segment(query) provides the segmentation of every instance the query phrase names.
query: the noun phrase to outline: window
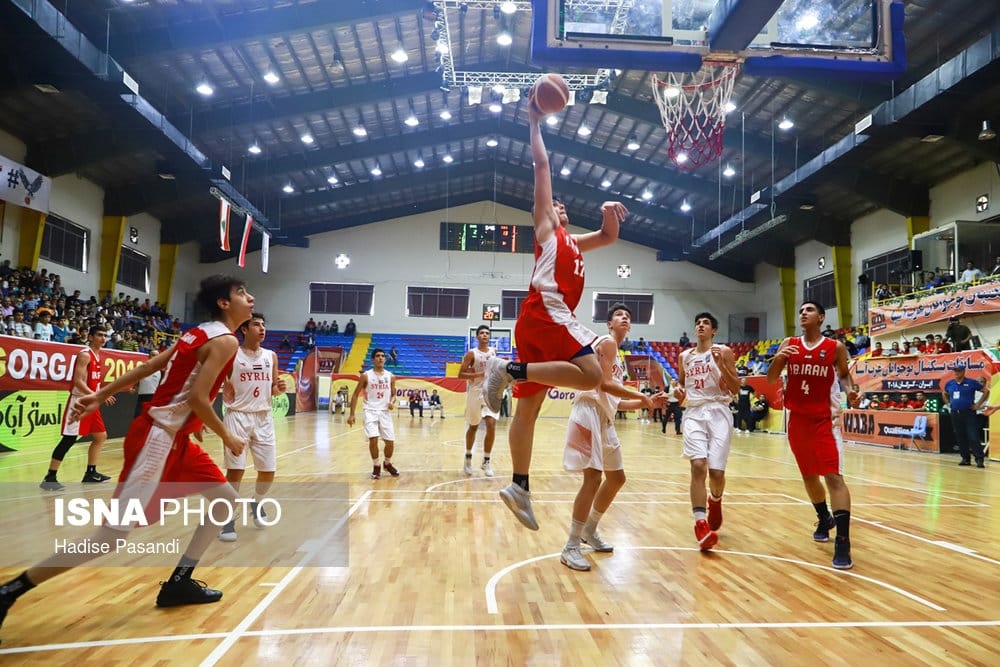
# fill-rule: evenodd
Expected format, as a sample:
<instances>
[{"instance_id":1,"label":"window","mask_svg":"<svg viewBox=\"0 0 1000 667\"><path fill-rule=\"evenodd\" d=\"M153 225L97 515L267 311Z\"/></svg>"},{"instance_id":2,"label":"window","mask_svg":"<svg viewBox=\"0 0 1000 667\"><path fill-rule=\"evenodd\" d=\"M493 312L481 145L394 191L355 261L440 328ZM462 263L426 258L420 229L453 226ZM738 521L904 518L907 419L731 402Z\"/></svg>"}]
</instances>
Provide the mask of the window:
<instances>
[{"instance_id":1,"label":"window","mask_svg":"<svg viewBox=\"0 0 1000 667\"><path fill-rule=\"evenodd\" d=\"M151 262L149 256L129 248L123 246L121 250L117 280L119 284L147 293L149 292L149 278Z\"/></svg>"},{"instance_id":2,"label":"window","mask_svg":"<svg viewBox=\"0 0 1000 667\"><path fill-rule=\"evenodd\" d=\"M835 289L834 273L830 273L804 280L804 292L803 301L812 301L821 304L824 309L837 308Z\"/></svg>"},{"instance_id":3,"label":"window","mask_svg":"<svg viewBox=\"0 0 1000 667\"><path fill-rule=\"evenodd\" d=\"M470 290L466 289L407 286L407 317L429 317L466 319L469 315L469 300Z\"/></svg>"},{"instance_id":4,"label":"window","mask_svg":"<svg viewBox=\"0 0 1000 667\"><path fill-rule=\"evenodd\" d=\"M909 276L910 252L908 248L904 247L864 260L862 273L869 279L869 289L873 292L875 287L880 284L897 284L903 282L909 283Z\"/></svg>"},{"instance_id":5,"label":"window","mask_svg":"<svg viewBox=\"0 0 1000 667\"><path fill-rule=\"evenodd\" d=\"M40 253L40 257L61 265L83 272L87 271L89 248L89 231L85 228L72 223L49 213L45 222Z\"/></svg>"},{"instance_id":6,"label":"window","mask_svg":"<svg viewBox=\"0 0 1000 667\"><path fill-rule=\"evenodd\" d=\"M631 322L635 324L653 324L653 294L600 293L594 295L593 323L607 323L607 310L615 303L624 303L631 311L632 315Z\"/></svg>"},{"instance_id":7,"label":"window","mask_svg":"<svg viewBox=\"0 0 1000 667\"><path fill-rule=\"evenodd\" d=\"M524 300L529 294L528 290L502 290L501 299L501 317L503 321L513 321L517 319L520 313L521 305Z\"/></svg>"},{"instance_id":8,"label":"window","mask_svg":"<svg viewBox=\"0 0 1000 667\"><path fill-rule=\"evenodd\" d=\"M374 285L364 284L310 283L310 312L327 314L364 315L373 315L373 301Z\"/></svg>"}]
</instances>

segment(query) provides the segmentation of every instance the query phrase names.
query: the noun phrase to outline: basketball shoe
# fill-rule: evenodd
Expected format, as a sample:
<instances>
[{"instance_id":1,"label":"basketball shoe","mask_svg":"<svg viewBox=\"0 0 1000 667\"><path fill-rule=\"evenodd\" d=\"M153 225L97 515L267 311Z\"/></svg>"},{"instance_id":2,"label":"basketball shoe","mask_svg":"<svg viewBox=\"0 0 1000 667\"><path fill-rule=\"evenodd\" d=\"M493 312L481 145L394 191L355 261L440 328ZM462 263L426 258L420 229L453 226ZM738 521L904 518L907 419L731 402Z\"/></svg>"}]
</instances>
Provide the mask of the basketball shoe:
<instances>
[{"instance_id":1,"label":"basketball shoe","mask_svg":"<svg viewBox=\"0 0 1000 667\"><path fill-rule=\"evenodd\" d=\"M716 533L711 530L706 520L697 520L694 529L701 550L706 551L711 549L718 543L718 537Z\"/></svg>"},{"instance_id":2,"label":"basketball shoe","mask_svg":"<svg viewBox=\"0 0 1000 667\"><path fill-rule=\"evenodd\" d=\"M208 588L205 582L185 577L177 577L162 583L156 602L157 607L168 607L192 604L199 604L215 602L221 599L223 595L221 591Z\"/></svg>"},{"instance_id":3,"label":"basketball shoe","mask_svg":"<svg viewBox=\"0 0 1000 667\"><path fill-rule=\"evenodd\" d=\"M506 371L508 360L498 357L491 357L487 362L482 391L482 399L491 412L499 413L504 390L513 381L513 377Z\"/></svg>"},{"instance_id":4,"label":"basketball shoe","mask_svg":"<svg viewBox=\"0 0 1000 667\"><path fill-rule=\"evenodd\" d=\"M381 475L381 465L374 465L373 470L371 474L371 479L380 479Z\"/></svg>"},{"instance_id":5,"label":"basketball shoe","mask_svg":"<svg viewBox=\"0 0 1000 667\"><path fill-rule=\"evenodd\" d=\"M385 471L389 473L392 477L396 477L400 476L399 471L388 461L384 461L383 464Z\"/></svg>"},{"instance_id":6,"label":"basketball shoe","mask_svg":"<svg viewBox=\"0 0 1000 667\"><path fill-rule=\"evenodd\" d=\"M471 456L467 456L464 460L463 473L466 475L471 475L474 473Z\"/></svg>"},{"instance_id":7,"label":"basketball shoe","mask_svg":"<svg viewBox=\"0 0 1000 667\"><path fill-rule=\"evenodd\" d=\"M225 542L233 542L237 540L237 534L235 530L235 521L230 521L221 528L218 539Z\"/></svg>"},{"instance_id":8,"label":"basketball shoe","mask_svg":"<svg viewBox=\"0 0 1000 667\"><path fill-rule=\"evenodd\" d=\"M835 550L832 562L833 567L839 569L851 569L853 566L850 550L850 540L846 537L842 537L838 536L835 541Z\"/></svg>"},{"instance_id":9,"label":"basketball shoe","mask_svg":"<svg viewBox=\"0 0 1000 667\"><path fill-rule=\"evenodd\" d=\"M48 491L63 491L66 487L55 479L46 479L39 484L39 488Z\"/></svg>"},{"instance_id":10,"label":"basketball shoe","mask_svg":"<svg viewBox=\"0 0 1000 667\"><path fill-rule=\"evenodd\" d=\"M587 532L586 529L581 537L582 542L591 546L595 552L606 553L610 553L614 551L614 546L604 541L600 536L596 529L592 532Z\"/></svg>"},{"instance_id":11,"label":"basketball shoe","mask_svg":"<svg viewBox=\"0 0 1000 667\"><path fill-rule=\"evenodd\" d=\"M708 516L707 520L709 528L714 531L718 531L720 529L723 522L722 499L714 500L709 495L708 500Z\"/></svg>"},{"instance_id":12,"label":"basketball shoe","mask_svg":"<svg viewBox=\"0 0 1000 667\"><path fill-rule=\"evenodd\" d=\"M110 476L105 475L94 470L93 471L87 470L82 479L82 483L102 483L111 479Z\"/></svg>"},{"instance_id":13,"label":"basketball shoe","mask_svg":"<svg viewBox=\"0 0 1000 667\"><path fill-rule=\"evenodd\" d=\"M532 530L538 530L539 526L534 516L531 504L530 493L524 490L517 484L511 483L498 493L505 504L514 514L521 523L526 527Z\"/></svg>"},{"instance_id":14,"label":"basketball shoe","mask_svg":"<svg viewBox=\"0 0 1000 667\"><path fill-rule=\"evenodd\" d=\"M829 530L836 528L836 523L832 515L828 515L824 521L818 521L816 525L816 529L813 535L813 540L819 542L829 542Z\"/></svg>"},{"instance_id":15,"label":"basketball shoe","mask_svg":"<svg viewBox=\"0 0 1000 667\"><path fill-rule=\"evenodd\" d=\"M263 507L262 507L256 502L252 502L251 507L254 525L260 530L268 526L265 521L268 517Z\"/></svg>"},{"instance_id":16,"label":"basketball shoe","mask_svg":"<svg viewBox=\"0 0 1000 667\"><path fill-rule=\"evenodd\" d=\"M484 461L481 467L486 477L493 477L494 473L489 461Z\"/></svg>"},{"instance_id":17,"label":"basketball shoe","mask_svg":"<svg viewBox=\"0 0 1000 667\"><path fill-rule=\"evenodd\" d=\"M583 555L578 544L571 547L568 543L562 550L560 559L561 563L573 570L580 571L589 571L592 567Z\"/></svg>"}]
</instances>

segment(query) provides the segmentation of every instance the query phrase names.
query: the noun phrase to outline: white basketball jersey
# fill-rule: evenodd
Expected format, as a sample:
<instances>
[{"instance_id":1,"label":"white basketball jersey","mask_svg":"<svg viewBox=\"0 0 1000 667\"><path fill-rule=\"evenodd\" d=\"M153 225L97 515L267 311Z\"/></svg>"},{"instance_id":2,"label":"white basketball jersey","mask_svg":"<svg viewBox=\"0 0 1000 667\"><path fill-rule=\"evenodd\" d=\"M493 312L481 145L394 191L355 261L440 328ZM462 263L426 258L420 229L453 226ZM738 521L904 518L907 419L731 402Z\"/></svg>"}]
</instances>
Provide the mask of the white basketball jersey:
<instances>
[{"instance_id":1,"label":"white basketball jersey","mask_svg":"<svg viewBox=\"0 0 1000 667\"><path fill-rule=\"evenodd\" d=\"M611 421L615 418L621 398L605 392L599 388L578 392L575 401L580 402L588 402L596 405L602 416ZM616 353L612 363L612 381L619 385L623 385L624 373L624 365L619 355ZM613 340L611 336L605 335L597 338L592 345L595 352L604 340Z\"/></svg>"},{"instance_id":2,"label":"white basketball jersey","mask_svg":"<svg viewBox=\"0 0 1000 667\"><path fill-rule=\"evenodd\" d=\"M712 355L711 349L699 354L695 348L691 348L681 353L681 361L685 374L685 389L687 396L687 407L693 407L714 402L722 403L728 405L732 400L732 394L722 388L722 374Z\"/></svg>"},{"instance_id":3,"label":"white basketball jersey","mask_svg":"<svg viewBox=\"0 0 1000 667\"><path fill-rule=\"evenodd\" d=\"M382 375L376 374L374 370L366 370L367 384L367 388L364 407L365 410L388 410L389 402L391 398L391 386L392 374L388 371L383 370Z\"/></svg>"},{"instance_id":4,"label":"white basketball jersey","mask_svg":"<svg viewBox=\"0 0 1000 667\"><path fill-rule=\"evenodd\" d=\"M224 404L227 409L245 412L254 412L271 411L272 403L271 392L274 378L275 364L275 356L273 352L260 348L254 353L249 352L242 346L238 348L228 380L234 391L233 401L227 401L224 394Z\"/></svg>"},{"instance_id":5,"label":"white basketball jersey","mask_svg":"<svg viewBox=\"0 0 1000 667\"><path fill-rule=\"evenodd\" d=\"M496 350L493 348L488 348L486 352L481 351L477 348L472 348L474 355L473 371L477 373L484 373L489 358L496 356ZM482 388L484 377L478 377L467 381L468 384L467 391L471 393Z\"/></svg>"}]
</instances>

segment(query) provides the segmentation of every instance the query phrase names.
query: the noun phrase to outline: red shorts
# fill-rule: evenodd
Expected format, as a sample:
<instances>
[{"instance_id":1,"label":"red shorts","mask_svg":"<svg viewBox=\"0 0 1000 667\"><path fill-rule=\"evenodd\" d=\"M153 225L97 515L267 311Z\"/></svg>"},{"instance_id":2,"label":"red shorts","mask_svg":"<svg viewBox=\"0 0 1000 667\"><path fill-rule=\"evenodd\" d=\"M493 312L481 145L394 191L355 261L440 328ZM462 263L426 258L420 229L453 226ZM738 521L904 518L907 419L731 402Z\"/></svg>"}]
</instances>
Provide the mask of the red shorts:
<instances>
[{"instance_id":1,"label":"red shorts","mask_svg":"<svg viewBox=\"0 0 1000 667\"><path fill-rule=\"evenodd\" d=\"M597 336L587 328L580 324L564 304L550 303L547 308L542 298L528 298L523 303L515 328L515 337L518 354L518 361L529 363L547 361L568 361L578 356L580 352L593 343ZM529 396L548 389L546 385L529 382L519 382L514 385L513 393L515 397Z\"/></svg>"},{"instance_id":2,"label":"red shorts","mask_svg":"<svg viewBox=\"0 0 1000 667\"><path fill-rule=\"evenodd\" d=\"M76 422L68 423L69 416L76 399L72 394L67 403L63 417L61 434L64 436L71 436L84 437L92 434L106 432L106 427L99 408L93 412L86 415Z\"/></svg>"},{"instance_id":3,"label":"red shorts","mask_svg":"<svg viewBox=\"0 0 1000 667\"><path fill-rule=\"evenodd\" d=\"M833 474L842 474L842 453L833 432L833 424L830 416L815 417L799 415L790 410L788 426L788 440L802 476L809 476Z\"/></svg>"},{"instance_id":4,"label":"red shorts","mask_svg":"<svg viewBox=\"0 0 1000 667\"><path fill-rule=\"evenodd\" d=\"M185 433L174 435L155 425L147 415L143 414L134 420L124 440L124 465L114 494L114 498L149 498L144 504L147 519L151 524L159 519L159 499L184 497L227 482L226 477L210 456Z\"/></svg>"}]
</instances>

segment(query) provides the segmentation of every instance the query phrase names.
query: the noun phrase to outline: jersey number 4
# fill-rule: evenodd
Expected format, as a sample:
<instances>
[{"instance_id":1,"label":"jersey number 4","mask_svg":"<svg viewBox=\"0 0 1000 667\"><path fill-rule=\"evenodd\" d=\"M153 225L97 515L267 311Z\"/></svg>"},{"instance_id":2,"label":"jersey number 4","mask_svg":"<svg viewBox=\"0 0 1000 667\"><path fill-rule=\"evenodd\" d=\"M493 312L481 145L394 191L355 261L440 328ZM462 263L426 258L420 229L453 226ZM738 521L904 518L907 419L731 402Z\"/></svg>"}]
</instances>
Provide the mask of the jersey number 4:
<instances>
[{"instance_id":1,"label":"jersey number 4","mask_svg":"<svg viewBox=\"0 0 1000 667\"><path fill-rule=\"evenodd\" d=\"M804 395L809 395L810 391L809 385L807 381L803 379L801 387L801 393Z\"/></svg>"}]
</instances>

